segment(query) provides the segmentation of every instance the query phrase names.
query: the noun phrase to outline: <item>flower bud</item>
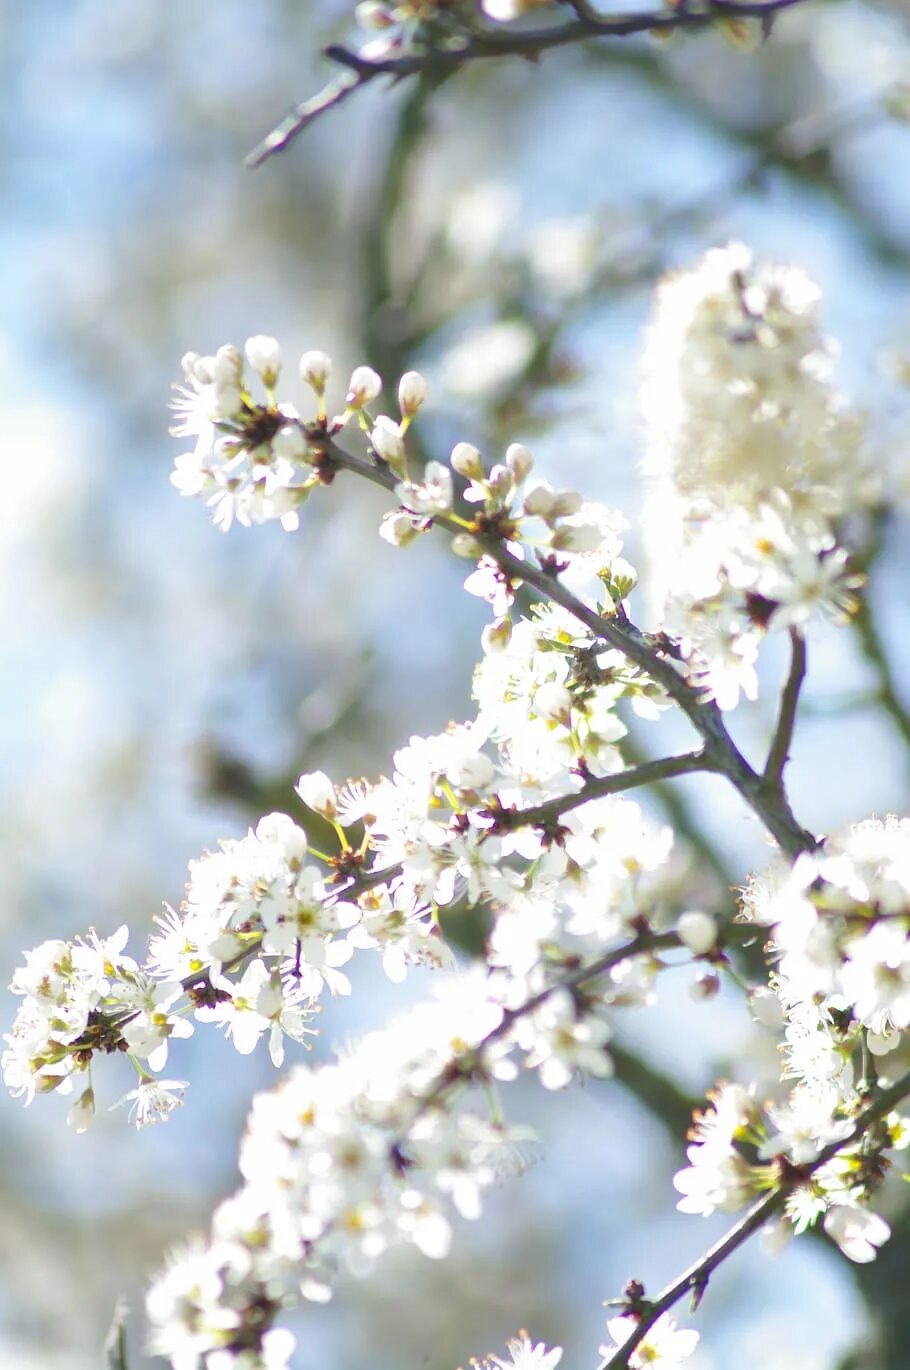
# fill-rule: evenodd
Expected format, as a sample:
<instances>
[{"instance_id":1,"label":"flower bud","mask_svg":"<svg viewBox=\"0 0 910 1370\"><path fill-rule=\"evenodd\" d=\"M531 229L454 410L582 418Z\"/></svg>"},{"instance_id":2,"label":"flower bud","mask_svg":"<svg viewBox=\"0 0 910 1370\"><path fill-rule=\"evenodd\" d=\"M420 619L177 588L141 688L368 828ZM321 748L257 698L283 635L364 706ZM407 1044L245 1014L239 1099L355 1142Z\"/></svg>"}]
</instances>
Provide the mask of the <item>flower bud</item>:
<instances>
[{"instance_id":1,"label":"flower bud","mask_svg":"<svg viewBox=\"0 0 910 1370\"><path fill-rule=\"evenodd\" d=\"M218 386L239 386L242 380L243 362L239 349L232 345L225 345L220 347L212 360L212 373L214 381Z\"/></svg>"},{"instance_id":2,"label":"flower bud","mask_svg":"<svg viewBox=\"0 0 910 1370\"><path fill-rule=\"evenodd\" d=\"M451 543L451 549L455 555L465 558L475 560L482 556L484 549L471 534L462 532L455 535Z\"/></svg>"},{"instance_id":3,"label":"flower bud","mask_svg":"<svg viewBox=\"0 0 910 1370\"><path fill-rule=\"evenodd\" d=\"M556 497L555 493L548 485L541 483L533 486L524 494L523 507L526 514L533 517L540 517L547 521L552 517Z\"/></svg>"},{"instance_id":4,"label":"flower bud","mask_svg":"<svg viewBox=\"0 0 910 1370\"><path fill-rule=\"evenodd\" d=\"M684 945L696 955L704 955L711 951L716 945L718 937L718 927L716 919L712 915L698 911L687 911L680 916L677 925L677 932Z\"/></svg>"},{"instance_id":5,"label":"flower bud","mask_svg":"<svg viewBox=\"0 0 910 1370\"><path fill-rule=\"evenodd\" d=\"M302 380L314 390L317 395L322 395L333 368L332 360L324 351L312 350L304 353L301 357L299 365L299 370Z\"/></svg>"},{"instance_id":6,"label":"flower bud","mask_svg":"<svg viewBox=\"0 0 910 1370\"><path fill-rule=\"evenodd\" d=\"M409 371L402 376L398 388L398 397L402 415L409 418L414 416L426 399L427 391L427 384L425 378L419 373L415 371Z\"/></svg>"},{"instance_id":7,"label":"flower bud","mask_svg":"<svg viewBox=\"0 0 910 1370\"><path fill-rule=\"evenodd\" d=\"M305 805L330 821L337 817L337 806L334 786L325 773L320 771L301 775L295 787L296 792Z\"/></svg>"},{"instance_id":8,"label":"flower bud","mask_svg":"<svg viewBox=\"0 0 910 1370\"><path fill-rule=\"evenodd\" d=\"M354 10L355 21L359 27L366 29L379 30L391 27L395 23L394 14L388 5L379 0L361 0Z\"/></svg>"},{"instance_id":9,"label":"flower bud","mask_svg":"<svg viewBox=\"0 0 910 1370\"><path fill-rule=\"evenodd\" d=\"M250 365L260 376L265 386L270 389L276 384L281 370L281 357L279 344L276 339L267 335L255 335L247 340L245 347L246 356Z\"/></svg>"},{"instance_id":10,"label":"flower bud","mask_svg":"<svg viewBox=\"0 0 910 1370\"><path fill-rule=\"evenodd\" d=\"M484 473L483 461L480 452L473 444L462 442L456 445L450 456L450 464L457 473L470 480L482 480Z\"/></svg>"},{"instance_id":11,"label":"flower bud","mask_svg":"<svg viewBox=\"0 0 910 1370\"><path fill-rule=\"evenodd\" d=\"M495 774L493 762L486 754L479 752L474 754L461 757L447 768L446 774L449 781L455 788L481 791L491 782Z\"/></svg>"},{"instance_id":12,"label":"flower bud","mask_svg":"<svg viewBox=\"0 0 910 1370\"><path fill-rule=\"evenodd\" d=\"M516 485L520 484L527 477L534 465L533 456L527 447L518 443L512 443L506 451L506 463L513 476Z\"/></svg>"},{"instance_id":13,"label":"flower bud","mask_svg":"<svg viewBox=\"0 0 910 1370\"><path fill-rule=\"evenodd\" d=\"M356 367L351 376L346 402L350 409L357 410L378 397L382 390L382 379L372 368L365 366Z\"/></svg>"},{"instance_id":14,"label":"flower bud","mask_svg":"<svg viewBox=\"0 0 910 1370\"><path fill-rule=\"evenodd\" d=\"M403 438L398 424L386 416L380 416L374 425L370 439L372 447L377 456L400 474L404 472L405 454Z\"/></svg>"},{"instance_id":15,"label":"flower bud","mask_svg":"<svg viewBox=\"0 0 910 1370\"><path fill-rule=\"evenodd\" d=\"M95 1111L94 1104L94 1093L91 1087L87 1087L70 1109L67 1118L68 1125L78 1134L86 1131L93 1120Z\"/></svg>"},{"instance_id":16,"label":"flower bud","mask_svg":"<svg viewBox=\"0 0 910 1370\"><path fill-rule=\"evenodd\" d=\"M211 415L212 419L230 419L239 413L242 403L242 397L240 389L235 385L227 385L225 386L216 386L212 402Z\"/></svg>"}]
</instances>

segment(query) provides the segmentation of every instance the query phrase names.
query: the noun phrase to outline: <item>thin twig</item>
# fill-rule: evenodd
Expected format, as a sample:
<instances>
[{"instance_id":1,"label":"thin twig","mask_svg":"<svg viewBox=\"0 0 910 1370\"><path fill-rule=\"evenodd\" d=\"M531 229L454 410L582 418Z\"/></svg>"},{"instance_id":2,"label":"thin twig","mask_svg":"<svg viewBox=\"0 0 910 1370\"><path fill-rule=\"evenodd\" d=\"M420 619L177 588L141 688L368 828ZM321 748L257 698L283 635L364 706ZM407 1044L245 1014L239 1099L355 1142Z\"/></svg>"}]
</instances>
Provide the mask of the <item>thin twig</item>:
<instances>
[{"instance_id":1,"label":"thin twig","mask_svg":"<svg viewBox=\"0 0 910 1370\"><path fill-rule=\"evenodd\" d=\"M893 1106L910 1093L910 1070L892 1085L878 1093L873 1103L861 1113L848 1136L829 1144L808 1164L793 1168L767 1196L757 1202L726 1235L661 1292L655 1300L646 1300L640 1321L627 1341L600 1363L599 1370L627 1370L630 1357L660 1317L688 1293L699 1301L715 1269L783 1207L789 1194L841 1151L860 1139L871 1124L886 1114Z\"/></svg>"},{"instance_id":2,"label":"thin twig","mask_svg":"<svg viewBox=\"0 0 910 1370\"><path fill-rule=\"evenodd\" d=\"M575 990L635 956L678 948L682 945L676 931L661 932L642 931L618 947L572 970L512 1009L505 1010L499 1023L485 1035L477 1045L452 1062L438 1077L427 1093L420 1097L416 1113L410 1121L409 1130L424 1113L448 1093L452 1086L469 1079L475 1074L486 1050L507 1035L518 1021L540 1008L556 993Z\"/></svg>"},{"instance_id":3,"label":"thin twig","mask_svg":"<svg viewBox=\"0 0 910 1370\"><path fill-rule=\"evenodd\" d=\"M313 120L379 76L387 76L399 81L429 72L440 78L476 61L514 56L535 60L547 51L594 38L625 37L643 33L667 34L675 31L703 29L720 20L756 17L767 21L777 13L807 0L746 0L742 3L713 0L701 12L684 8L641 14L599 16L587 7L572 20L540 29L513 29L473 31L460 48L432 47L371 60L342 45L331 45L323 51L327 59L344 68L344 72L312 98L297 106L247 157L247 164L253 168L287 147Z\"/></svg>"},{"instance_id":4,"label":"thin twig","mask_svg":"<svg viewBox=\"0 0 910 1370\"><path fill-rule=\"evenodd\" d=\"M106 1361L107 1370L128 1370L128 1360L126 1336L126 1323L129 1310L126 1303L123 1299L119 1299L116 1304L111 1324L104 1343L103 1349Z\"/></svg>"},{"instance_id":5,"label":"thin twig","mask_svg":"<svg viewBox=\"0 0 910 1370\"><path fill-rule=\"evenodd\" d=\"M495 821L495 830L510 830L531 826L546 826L557 821L560 816L592 800L658 781L696 772L708 771L713 769L703 747L696 751L662 759L649 761L602 777L589 779L577 793L545 801L535 806L498 812Z\"/></svg>"},{"instance_id":6,"label":"thin twig","mask_svg":"<svg viewBox=\"0 0 910 1370\"><path fill-rule=\"evenodd\" d=\"M362 86L372 79L371 75L350 71L344 71L324 87L320 92L297 105L245 158L247 167L254 168L273 155L284 150L307 126L323 113L339 105Z\"/></svg>"},{"instance_id":7,"label":"thin twig","mask_svg":"<svg viewBox=\"0 0 910 1370\"><path fill-rule=\"evenodd\" d=\"M765 782L773 786L780 786L789 757L800 693L806 672L807 652L805 639L794 626L790 631L791 661L788 676L781 695L777 723L763 774Z\"/></svg>"}]
</instances>

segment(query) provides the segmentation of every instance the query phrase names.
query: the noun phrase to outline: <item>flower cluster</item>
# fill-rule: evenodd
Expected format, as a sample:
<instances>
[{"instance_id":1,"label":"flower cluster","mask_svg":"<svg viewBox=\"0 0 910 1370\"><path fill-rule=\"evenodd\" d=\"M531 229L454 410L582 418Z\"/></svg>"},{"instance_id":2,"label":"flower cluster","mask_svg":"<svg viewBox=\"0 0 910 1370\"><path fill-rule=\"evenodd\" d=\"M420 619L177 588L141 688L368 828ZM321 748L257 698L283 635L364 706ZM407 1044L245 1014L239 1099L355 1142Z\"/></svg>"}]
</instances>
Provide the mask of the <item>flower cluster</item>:
<instances>
[{"instance_id":1,"label":"flower cluster","mask_svg":"<svg viewBox=\"0 0 910 1370\"><path fill-rule=\"evenodd\" d=\"M689 1167L675 1177L682 1211L708 1213L716 1209L737 1209L780 1179L782 1159L792 1168L790 1177L799 1179L798 1167L812 1164L827 1145L850 1137L856 1118L868 1101L871 1083L910 1026L910 820L893 818L861 822L812 853L803 854L788 871L754 881L746 894L747 916L772 928L770 947L776 962L771 984L780 1004L784 1023L783 1078L794 1082L787 1100L760 1106L754 1094L741 1085L723 1085L712 1097L711 1106L696 1122L688 1152ZM868 1207L889 1169L888 1152L910 1143L910 1120L892 1111L873 1128L795 1184L787 1200L786 1217L798 1232L824 1215L824 1227L850 1259L867 1262L890 1233L887 1222Z\"/></svg>"},{"instance_id":2,"label":"flower cluster","mask_svg":"<svg viewBox=\"0 0 910 1370\"><path fill-rule=\"evenodd\" d=\"M779 772L758 776L736 751L707 695L725 709L756 690L754 663L762 633L784 625L798 632L817 607L847 611L855 584L841 530L849 493L857 495L859 426L831 389L831 346L819 332L817 291L799 271L755 266L745 248L729 247L663 287L649 349L649 516L662 580L662 631L643 635L625 613L637 577L622 555L623 517L533 477L534 457L517 442L493 465L469 442L418 468L406 441L428 391L417 371L399 378L394 415L371 412L385 391L377 372L357 366L334 418L325 406L333 362L323 352L305 352L297 371L317 401L312 419L277 395L284 365L277 341L265 336L184 359L177 434L195 440L171 478L181 493L203 497L220 528L275 520L291 531L310 492L349 469L395 496L380 535L401 547L436 524L453 536L454 551L476 563L465 586L492 606L474 679L475 716L396 750L388 777L337 784L321 771L300 776L296 795L337 844L332 854L313 850L304 817L275 812L191 863L183 903L160 918L142 965L125 955L127 931L39 945L12 979L22 1003L3 1057L4 1080L15 1095L69 1091L84 1076L69 1122L81 1131L95 1111L90 1067L97 1052L128 1054L140 1080L121 1100L138 1126L170 1116L187 1082L161 1079L171 1039L189 1036L195 1022L220 1025L243 1055L265 1040L278 1068L288 1039L306 1046L321 995L351 992L343 968L356 952L374 953L394 983L416 964L442 971L431 997L318 1068L298 1065L253 1103L241 1151L242 1188L216 1210L210 1234L176 1252L148 1295L153 1348L180 1370L283 1370L294 1344L275 1322L297 1298L327 1299L340 1270L361 1273L401 1242L437 1259L450 1248L453 1214L476 1219L491 1184L523 1165L519 1145L531 1133L503 1120L499 1087L530 1070L547 1090L610 1073L614 1018L624 1007L650 1004L668 951L700 964L713 987L728 958L719 919L691 906L672 834L621 792L649 779L704 769L728 776L795 860L747 889L746 917L769 928L773 969L763 1002L777 1006L788 1095L760 1102L755 1085L720 1084L693 1123L685 1168L674 1179L683 1212L733 1210L770 1193L788 1234L818 1220L851 1260L870 1261L890 1230L871 1204L910 1125L895 1109L905 1082L877 1094L910 1021L910 820L867 821L817 847L791 816ZM699 1337L628 1291L600 1355L629 1366L680 1366ZM358 6L359 22L380 32L386 54L429 36L453 39L473 3L378 2ZM624 707L649 720L677 701L705 743L699 752L626 766ZM490 927L483 959L457 971L441 925L458 902L484 906ZM522 1334L483 1370L553 1370L562 1353ZM490 19L515 18L528 4L484 0ZM548 602L516 612L521 582L531 582ZM348 428L360 452L335 441Z\"/></svg>"},{"instance_id":3,"label":"flower cluster","mask_svg":"<svg viewBox=\"0 0 910 1370\"><path fill-rule=\"evenodd\" d=\"M128 1052L140 1075L139 1087L124 1097L138 1126L169 1115L186 1083L158 1081L170 1038L188 1035L194 1021L219 1025L243 1055L265 1038L274 1065L283 1064L286 1038L306 1046L320 994L347 994L351 987L342 969L356 951L378 952L388 977L399 982L413 963L445 968L453 959L439 929L438 911L463 898L488 905L493 915L487 963L503 977L503 1002L512 1007L545 991L547 999L516 1028L515 1042L547 1088L560 1088L579 1070L608 1075L609 1006L649 1001L657 960L645 957L613 969L612 979L550 995L553 982L624 937L669 930L678 912L680 866L672 862L672 831L647 822L637 804L608 790L624 766L618 746L626 731L615 710L625 696L647 713L656 708L653 685L615 652L598 644L566 611L539 611L490 649L476 671L477 717L434 737L416 737L394 754L391 777L336 786L321 772L302 776L296 788L301 801L335 828L340 847L335 857L312 853L304 828L286 813L267 814L248 833L191 862L183 904L159 917L142 967L120 955L127 929L106 943L47 943L28 955L12 986L25 997L3 1059L5 1082L16 1095L69 1087L73 1072L88 1071L94 1052ZM73 1117L80 1127L90 1119L95 1094L89 1084Z\"/></svg>"},{"instance_id":4,"label":"flower cluster","mask_svg":"<svg viewBox=\"0 0 910 1370\"><path fill-rule=\"evenodd\" d=\"M247 876L231 844L193 869L182 925L195 929L200 912L209 933L206 953L236 954L233 937L309 936L366 947L379 945L393 978L408 959L442 961L435 912L461 896L489 904L494 918L486 964L441 980L433 998L387 1029L369 1036L333 1065L295 1069L274 1092L256 1098L241 1156L245 1187L216 1213L210 1245L177 1253L149 1297L155 1347L178 1364L216 1365L218 1353L265 1355L265 1337L281 1307L296 1296L326 1297L339 1267L362 1272L390 1245L408 1240L429 1256L443 1255L450 1241L449 1206L468 1219L479 1214L484 1189L518 1160L513 1146L527 1133L503 1123L493 1088L530 1068L548 1089L563 1088L576 1074L609 1075L610 1013L649 1000L660 949L686 946L696 958L711 953L718 930L704 914L684 913L675 932L670 830L648 824L637 805L619 795L584 795L597 781L569 765L587 730L571 723L580 661L585 673L579 708L602 687L613 702L624 692L622 671L599 682L591 647L537 619L525 648L543 688L554 671L568 702L547 723L576 737L554 763L544 750L515 747L522 716L510 708L498 719L488 690L477 719L398 750L390 778L337 787L321 773L303 777L297 789L305 802L338 827L363 825L362 847L341 852L352 879L334 902L307 905L309 924L297 910L299 872L287 913L287 877L271 883L254 845ZM489 1115L458 1106L471 1085L483 1085ZM206 923L206 899L213 888L220 919ZM200 939L194 930L182 942L196 963ZM294 846L289 830L280 833L285 853ZM373 866L358 869L357 856L368 853ZM517 625L518 640L533 625Z\"/></svg>"},{"instance_id":5,"label":"flower cluster","mask_svg":"<svg viewBox=\"0 0 910 1370\"><path fill-rule=\"evenodd\" d=\"M528 448L516 442L509 447L503 462L488 466L478 448L466 441L455 444L448 463L429 461L417 476L409 470L406 436L427 395L426 381L418 372L404 373L397 385L398 417L372 414L369 406L383 395L383 380L369 366L356 367L350 378L342 411L330 419L325 408L326 388L333 369L331 359L323 352L305 352L299 363L300 375L319 401L315 418L305 422L294 405L277 399L276 390L283 366L277 340L261 336L247 340L244 354L267 392L263 402L253 397L239 350L228 344L211 357L190 353L183 358L185 383L177 387L175 435L197 439L193 450L177 457L171 480L181 493L203 498L221 529L279 519L285 530L297 530L301 505L318 485L331 482L339 465L355 460L335 445L335 439L353 420L368 439L368 471L398 498L399 506L384 515L379 534L395 546L405 546L439 520L454 532L453 551L478 563L465 588L490 602L495 617L486 645L501 645L508 641L510 609L522 577L504 572L494 553L502 548L520 563L533 553L548 572L562 574L569 586L597 585L605 614L615 614L636 584L636 572L621 556L625 518L602 505L585 501L577 490L554 490L545 480L528 481L535 462ZM455 512L455 477L465 483L464 502L477 510L470 519Z\"/></svg>"},{"instance_id":6,"label":"flower cluster","mask_svg":"<svg viewBox=\"0 0 910 1370\"><path fill-rule=\"evenodd\" d=\"M218 1365L217 1353L256 1352L267 1365L262 1342L279 1310L298 1294L317 1301L328 1297L338 1268L362 1274L392 1245L408 1241L432 1259L446 1255L451 1239L450 1208L469 1220L480 1215L483 1193L497 1178L523 1164L516 1145L533 1134L503 1122L492 1087L514 1075L513 1053L524 1053L529 1065L544 1053L552 1061L558 1045L563 1063L598 1071L598 1042L577 1028L584 1021L570 991L552 987L516 1005L514 979L502 970L488 974L481 966L441 983L434 998L417 1006L400 1021L367 1036L335 1063L318 1068L296 1067L275 1090L255 1097L240 1155L243 1188L215 1212L210 1244L177 1251L149 1294L148 1310L153 1326L153 1349L172 1358L173 1365ZM464 1096L481 1084L487 1109L460 1107ZM538 1365L529 1343L514 1365Z\"/></svg>"},{"instance_id":7,"label":"flower cluster","mask_svg":"<svg viewBox=\"0 0 910 1370\"><path fill-rule=\"evenodd\" d=\"M313 1031L309 1024L321 992L349 993L349 982L340 969L357 948L381 950L390 976L401 980L411 960L444 965L449 954L427 921L426 908L416 915L388 896L366 895L363 915L356 904L339 899L327 882L333 873L307 862L307 834L286 814L266 815L244 838L225 841L191 865L185 898L179 910L169 910L160 919L143 966L121 954L129 931L125 928L104 942L93 934L87 942L48 941L26 955L26 965L15 973L12 988L24 997L3 1057L4 1080L12 1092L30 1101L36 1092L71 1091L74 1076L89 1071L94 1053L127 1052L140 1074L139 1088L123 1097L139 1126L169 1115L187 1082L155 1080L152 1074L165 1066L169 1039L185 1037L194 1030L187 1016L222 1026L239 1052L249 1055L265 1034L274 1065L283 1064L285 1038L304 1044ZM80 1129L89 1123L95 1094L89 1083L71 1116ZM313 776L300 779L301 793L312 793Z\"/></svg>"},{"instance_id":8,"label":"flower cluster","mask_svg":"<svg viewBox=\"0 0 910 1370\"><path fill-rule=\"evenodd\" d=\"M645 357L644 411L647 433L645 469L649 484L646 521L664 628L681 641L691 675L724 709L757 692L755 662L761 637L771 628L802 627L817 610L836 616L850 612L858 580L850 573L848 551L839 542L839 522L852 506L875 499L877 485L859 459L860 420L843 406L831 383L834 345L819 331L819 289L796 268L755 264L747 248L735 245L709 252L695 269L669 278L660 286Z\"/></svg>"},{"instance_id":9,"label":"flower cluster","mask_svg":"<svg viewBox=\"0 0 910 1370\"><path fill-rule=\"evenodd\" d=\"M12 1093L30 1102L36 1093L71 1093L75 1082L84 1080L82 1091L70 1111L69 1122L78 1132L87 1128L95 1109L90 1069L94 1053L130 1053L140 1073L140 1088L128 1097L145 1122L151 1106L149 1071L161 1070L166 1064L170 1037L183 1038L194 1030L175 1005L184 992L180 982L154 978L123 953L129 935L126 925L107 940L92 932L85 941L48 940L26 955L26 964L15 971L11 988L24 999L3 1055L4 1080ZM186 1081L158 1081L156 1115L164 1116L178 1103ZM137 1063L144 1059L147 1069Z\"/></svg>"}]
</instances>

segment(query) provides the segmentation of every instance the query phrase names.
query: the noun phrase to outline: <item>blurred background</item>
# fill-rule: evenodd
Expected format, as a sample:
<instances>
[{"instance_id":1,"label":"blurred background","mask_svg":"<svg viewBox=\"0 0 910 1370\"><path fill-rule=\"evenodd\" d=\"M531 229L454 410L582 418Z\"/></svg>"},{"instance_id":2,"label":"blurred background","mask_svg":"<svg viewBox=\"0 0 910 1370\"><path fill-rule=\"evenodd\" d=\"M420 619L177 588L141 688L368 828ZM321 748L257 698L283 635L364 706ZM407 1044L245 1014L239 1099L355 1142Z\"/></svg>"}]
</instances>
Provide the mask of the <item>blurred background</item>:
<instances>
[{"instance_id":1,"label":"blurred background","mask_svg":"<svg viewBox=\"0 0 910 1370\"><path fill-rule=\"evenodd\" d=\"M639 503L637 353L655 279L734 236L770 257L801 263L823 286L828 330L840 340L842 389L870 412L870 448L887 471L895 502L860 531L872 578L867 603L851 629L816 631L790 777L795 812L815 830L906 807L910 738L910 543L901 492L910 495L910 126L886 112L910 82L910 22L905 4L813 3L784 14L761 51L740 51L721 37L599 42L531 62L484 63L444 84L365 90L255 172L242 159L289 107L328 79L318 46L349 35L349 6L324 0L200 0L188 7L86 0L28 6L0 0L0 430L4 470L0 516L0 951L6 983L25 946L129 922L135 956L163 900L179 901L188 859L276 806L292 812L298 772L324 766L335 778L386 771L394 747L470 714L470 679L486 608L460 592L464 571L438 539L398 553L375 536L383 499L343 479L308 506L298 536L270 526L223 535L167 481L179 444L168 436L167 402L181 354L272 332L293 355L314 346L332 353L339 374L366 360L391 381L412 365L429 375L433 402L419 429L426 453L443 457L463 438L498 456L511 440L530 444L542 475L623 509L634 525ZM564 1345L566 1366L591 1365L606 1334L602 1303L636 1275L652 1290L696 1256L727 1224L676 1215L672 1187L691 1099L762 1047L735 991L696 1008L683 971L661 982L661 1012L631 1017L614 1081L550 1096L516 1088L508 1112L540 1128L528 1173L493 1193L480 1226L460 1225L453 1257L439 1267L408 1250L296 1320L299 1369L450 1370L528 1326L534 1338ZM116 1062L98 1073L99 1118L80 1138L65 1128L66 1100L0 1101L0 1364L27 1370L96 1370L117 1297L131 1303L130 1367L142 1367L142 1290L169 1244L206 1223L212 1204L235 1188L235 1154L250 1094L274 1078L265 1054L243 1059L209 1031L175 1049L167 1072L192 1080L185 1107L166 1126L136 1134L103 1106L129 1087ZM910 1243L894 1197L895 1239L872 1268L851 1267L823 1239L803 1240L775 1259L745 1249L716 1276L699 1317L698 1370L899 1370L910 1342L905 1272ZM718 783L699 779L647 800L680 830L695 883L720 902L768 853L756 824ZM354 969L355 995L324 1013L317 1056L424 990L418 976L393 990L371 963ZM765 698L735 715L733 731L753 756L770 730L783 658L768 645ZM643 755L677 745L668 728L634 738Z\"/></svg>"}]
</instances>

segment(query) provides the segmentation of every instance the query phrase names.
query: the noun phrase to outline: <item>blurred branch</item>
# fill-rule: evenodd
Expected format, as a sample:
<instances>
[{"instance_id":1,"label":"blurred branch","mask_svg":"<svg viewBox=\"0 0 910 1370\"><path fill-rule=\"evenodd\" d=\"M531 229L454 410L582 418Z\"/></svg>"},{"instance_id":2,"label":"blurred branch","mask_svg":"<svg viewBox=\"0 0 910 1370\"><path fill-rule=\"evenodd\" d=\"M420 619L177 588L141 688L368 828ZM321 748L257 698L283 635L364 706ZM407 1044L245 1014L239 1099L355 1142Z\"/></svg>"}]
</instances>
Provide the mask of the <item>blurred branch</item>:
<instances>
[{"instance_id":1,"label":"blurred branch","mask_svg":"<svg viewBox=\"0 0 910 1370\"><path fill-rule=\"evenodd\" d=\"M558 316L527 317L535 334L535 345L527 363L497 399L497 411L511 417L514 404L535 384L547 384L560 337L580 312L623 292L650 284L667 268L666 239L676 230L705 227L729 209L744 191L761 188L767 171L774 170L805 179L822 192L828 194L859 231L866 246L878 259L910 271L910 252L883 234L838 180L828 151L831 139L851 137L886 119L883 102L889 87L875 99L833 110L813 120L806 118L782 126L771 133L752 134L724 125L722 135L756 149L733 176L678 204L664 207L641 227L647 238L618 249L601 264L578 299L564 303ZM627 62L614 56L608 60L630 68L704 116L709 112L702 100L668 72L666 66L650 54L635 51Z\"/></svg>"},{"instance_id":2,"label":"blurred branch","mask_svg":"<svg viewBox=\"0 0 910 1370\"><path fill-rule=\"evenodd\" d=\"M105 1340L103 1349L105 1354L107 1370L129 1370L126 1339L126 1322L129 1310L127 1304L121 1299L116 1304L111 1325Z\"/></svg>"},{"instance_id":3,"label":"blurred branch","mask_svg":"<svg viewBox=\"0 0 910 1370\"><path fill-rule=\"evenodd\" d=\"M593 305L653 282L668 266L667 240L675 231L704 229L733 206L745 191L761 188L767 172L773 170L804 179L835 202L858 228L866 246L880 259L910 270L910 252L886 237L837 180L828 145L833 138L850 138L886 119L884 101L892 86L887 86L874 98L756 133L724 125L722 135L753 150L734 173L683 201L658 208L597 265L583 291L573 298L561 300L558 312L542 307L523 287L515 291L508 304L530 327L535 342L526 363L498 394L492 408L495 420L513 425L527 402L529 391L553 383L561 338L577 317ZM450 323L455 311L450 309L421 320L406 317L425 279L436 242L416 268L410 290L403 293L404 306L394 318L394 343L401 357L416 350ZM641 49L625 50L622 56L599 54L601 60L620 69L628 69L705 118L710 111L703 100L676 77L659 58ZM366 243L379 243L378 225ZM378 336L380 348L390 340Z\"/></svg>"},{"instance_id":4,"label":"blurred branch","mask_svg":"<svg viewBox=\"0 0 910 1370\"><path fill-rule=\"evenodd\" d=\"M899 696L895 678L868 595L864 595L852 620L863 655L875 672L878 685L872 700L880 705L900 734L905 744L910 748L910 713Z\"/></svg>"},{"instance_id":5,"label":"blurred branch","mask_svg":"<svg viewBox=\"0 0 910 1370\"><path fill-rule=\"evenodd\" d=\"M891 721L906 746L910 749L910 710L901 699L894 674L867 590L860 599L858 608L850 621L855 633L863 656L874 672L876 687L870 702L878 704ZM890 511L883 506L874 512L865 546L855 561L856 568L868 579L883 550L890 520Z\"/></svg>"},{"instance_id":6,"label":"blurred branch","mask_svg":"<svg viewBox=\"0 0 910 1370\"><path fill-rule=\"evenodd\" d=\"M700 861L707 866L725 891L729 892L737 883L722 857L700 825L691 806L680 790L661 781L652 784L652 790L677 834L683 838ZM621 742L621 750L629 763L638 766L649 760L642 748L630 735Z\"/></svg>"},{"instance_id":7,"label":"blurred branch","mask_svg":"<svg viewBox=\"0 0 910 1370\"><path fill-rule=\"evenodd\" d=\"M384 377L399 376L408 369L411 334L405 310L399 304L394 276L393 253L397 226L411 168L427 129L426 110L438 82L426 74L421 74L400 107L385 162L376 179L376 190L362 233L365 270L362 314L365 355L372 358Z\"/></svg>"},{"instance_id":8,"label":"blurred branch","mask_svg":"<svg viewBox=\"0 0 910 1370\"><path fill-rule=\"evenodd\" d=\"M637 1054L614 1039L609 1042L609 1051L614 1063L614 1079L620 1084L661 1123L677 1148L689 1129L694 1111L703 1106L703 1100L691 1096L670 1077L659 1071Z\"/></svg>"},{"instance_id":9,"label":"blurred branch","mask_svg":"<svg viewBox=\"0 0 910 1370\"><path fill-rule=\"evenodd\" d=\"M905 1214L902 1222L893 1222L891 1239L878 1251L875 1262L853 1267L854 1277L873 1320L872 1336L863 1337L861 1346L842 1361L837 1370L906 1370L910 1343L910 1301L907 1296L907 1272L910 1267L910 1227Z\"/></svg>"},{"instance_id":10,"label":"blurred branch","mask_svg":"<svg viewBox=\"0 0 910 1370\"><path fill-rule=\"evenodd\" d=\"M766 29L775 14L807 0L743 0L742 4L727 0L708 0L707 6L696 11L686 5L645 14L599 15L588 6L576 5L574 19L542 28L472 29L459 47L429 47L376 59L369 59L343 45L332 44L323 51L326 58L345 70L315 96L301 103L248 155L247 164L253 168L284 149L317 118L375 79L386 75L395 83L420 75L440 79L475 61L511 57L537 61L546 51L595 38L619 38L645 33L661 34L704 29L719 21L759 17Z\"/></svg>"}]
</instances>

